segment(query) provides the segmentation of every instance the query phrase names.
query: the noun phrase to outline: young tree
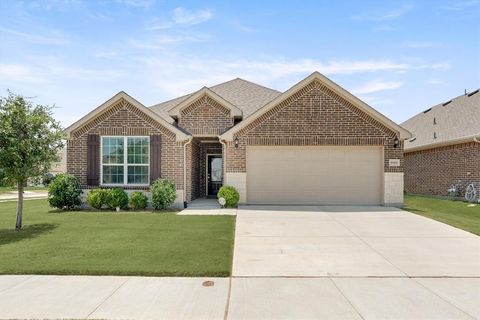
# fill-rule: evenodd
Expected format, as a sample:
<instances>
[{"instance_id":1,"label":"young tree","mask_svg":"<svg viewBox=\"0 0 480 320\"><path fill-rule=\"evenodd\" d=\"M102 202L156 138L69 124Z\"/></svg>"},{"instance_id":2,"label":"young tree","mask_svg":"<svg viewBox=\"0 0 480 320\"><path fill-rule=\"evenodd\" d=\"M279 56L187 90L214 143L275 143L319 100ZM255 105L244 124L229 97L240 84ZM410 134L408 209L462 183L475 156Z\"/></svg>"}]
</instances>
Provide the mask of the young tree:
<instances>
[{"instance_id":1,"label":"young tree","mask_svg":"<svg viewBox=\"0 0 480 320\"><path fill-rule=\"evenodd\" d=\"M52 108L48 106L35 105L25 97L9 92L8 97L0 97L0 165L6 178L11 182L16 183L18 187L18 206L15 230L19 231L22 227L23 199L24 188L28 179L41 177L50 170L52 163L58 160L57 152L63 147L63 133L59 123L52 117Z\"/></svg>"}]
</instances>

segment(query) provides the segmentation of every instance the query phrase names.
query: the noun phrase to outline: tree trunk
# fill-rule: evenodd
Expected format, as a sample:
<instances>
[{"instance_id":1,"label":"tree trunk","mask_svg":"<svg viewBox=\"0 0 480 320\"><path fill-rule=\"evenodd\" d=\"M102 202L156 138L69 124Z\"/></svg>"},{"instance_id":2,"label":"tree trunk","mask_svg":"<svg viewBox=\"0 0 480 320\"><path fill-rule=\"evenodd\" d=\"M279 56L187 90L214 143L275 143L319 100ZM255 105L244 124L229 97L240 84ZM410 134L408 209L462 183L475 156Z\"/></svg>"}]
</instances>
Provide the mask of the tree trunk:
<instances>
[{"instance_id":1,"label":"tree trunk","mask_svg":"<svg viewBox=\"0 0 480 320\"><path fill-rule=\"evenodd\" d=\"M22 227L22 223L23 205L23 201L24 185L23 181L19 181L18 186L18 204L17 211L16 224L16 228L15 226L16 231L20 231Z\"/></svg>"}]
</instances>

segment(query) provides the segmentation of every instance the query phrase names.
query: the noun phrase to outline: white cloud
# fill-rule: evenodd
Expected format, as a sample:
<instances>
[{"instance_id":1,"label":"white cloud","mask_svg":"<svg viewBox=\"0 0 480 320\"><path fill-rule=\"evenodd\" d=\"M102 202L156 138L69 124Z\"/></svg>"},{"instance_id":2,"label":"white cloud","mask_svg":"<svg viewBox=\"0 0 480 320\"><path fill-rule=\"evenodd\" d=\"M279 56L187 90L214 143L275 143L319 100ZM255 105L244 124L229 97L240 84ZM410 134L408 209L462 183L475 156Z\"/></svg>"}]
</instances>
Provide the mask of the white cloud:
<instances>
[{"instance_id":1,"label":"white cloud","mask_svg":"<svg viewBox=\"0 0 480 320\"><path fill-rule=\"evenodd\" d=\"M379 13L370 14L355 16L353 18L354 20L365 21L389 21L397 19L403 16L414 9L414 6L410 5L405 5L403 6L390 11Z\"/></svg>"},{"instance_id":2,"label":"white cloud","mask_svg":"<svg viewBox=\"0 0 480 320\"><path fill-rule=\"evenodd\" d=\"M241 24L238 24L240 23L234 25L241 31L248 33L257 32L258 30L254 28Z\"/></svg>"},{"instance_id":3,"label":"white cloud","mask_svg":"<svg viewBox=\"0 0 480 320\"><path fill-rule=\"evenodd\" d=\"M29 42L40 44L53 45L62 45L69 44L70 40L63 35L57 32L53 32L49 35L40 35L24 32L3 27L0 26L0 33L11 35L15 37L19 37Z\"/></svg>"},{"instance_id":4,"label":"white cloud","mask_svg":"<svg viewBox=\"0 0 480 320\"><path fill-rule=\"evenodd\" d=\"M13 80L20 80L25 79L31 76L32 72L31 68L27 66L18 64L0 64L0 78L5 78Z\"/></svg>"},{"instance_id":5,"label":"white cloud","mask_svg":"<svg viewBox=\"0 0 480 320\"><path fill-rule=\"evenodd\" d=\"M68 64L62 62L56 57L36 57L27 63L19 64L0 64L0 82L8 83L12 82L29 84L34 83L46 84L66 80L90 80L94 78L102 79L107 81L112 79L116 79L127 74L121 70L87 68Z\"/></svg>"},{"instance_id":6,"label":"white cloud","mask_svg":"<svg viewBox=\"0 0 480 320\"><path fill-rule=\"evenodd\" d=\"M155 4L155 0L116 0L117 3L125 5L134 7L147 8Z\"/></svg>"},{"instance_id":7,"label":"white cloud","mask_svg":"<svg viewBox=\"0 0 480 320\"><path fill-rule=\"evenodd\" d=\"M447 70L451 68L451 67L450 63L446 62L441 62L443 63L424 64L414 66L414 69L423 69L440 70Z\"/></svg>"},{"instance_id":8,"label":"white cloud","mask_svg":"<svg viewBox=\"0 0 480 320\"><path fill-rule=\"evenodd\" d=\"M394 101L390 99L386 99L380 98L373 96L359 96L360 99L370 105L390 105L394 104Z\"/></svg>"},{"instance_id":9,"label":"white cloud","mask_svg":"<svg viewBox=\"0 0 480 320\"><path fill-rule=\"evenodd\" d=\"M431 79L427 81L427 84L434 85L440 85L445 84L445 81L438 79Z\"/></svg>"},{"instance_id":10,"label":"white cloud","mask_svg":"<svg viewBox=\"0 0 480 320\"><path fill-rule=\"evenodd\" d=\"M178 7L173 10L172 14L171 19L166 21L158 18L152 20L147 23L147 30L156 30L167 29L172 28L176 26L189 26L199 24L205 22L209 20L213 17L211 10L207 9L203 9L196 11L190 11L182 7Z\"/></svg>"},{"instance_id":11,"label":"white cloud","mask_svg":"<svg viewBox=\"0 0 480 320\"><path fill-rule=\"evenodd\" d=\"M336 75L349 75L361 73L392 72L399 70L407 70L411 67L406 64L393 62L388 60L382 61L333 61L325 62L309 59L294 60L276 59L249 60L245 59L236 60L210 59L188 56L171 56L170 55L139 58L143 65L141 69L148 70L147 79L163 92L173 97L196 90L203 86L208 86L237 77L240 77L282 90L287 88L302 78L316 70L329 76Z\"/></svg>"},{"instance_id":12,"label":"white cloud","mask_svg":"<svg viewBox=\"0 0 480 320\"><path fill-rule=\"evenodd\" d=\"M128 43L132 48L150 50L159 50L164 49L170 45L179 44L189 43L194 42L201 42L205 41L209 39L209 35L192 34L184 35L186 34L168 35L163 35L147 38L140 39L134 38L128 40Z\"/></svg>"},{"instance_id":13,"label":"white cloud","mask_svg":"<svg viewBox=\"0 0 480 320\"><path fill-rule=\"evenodd\" d=\"M475 7L480 5L480 1L476 0L472 0L468 1L460 1L454 2L448 5L441 7L441 9L449 11L460 11L471 8L471 7Z\"/></svg>"},{"instance_id":14,"label":"white cloud","mask_svg":"<svg viewBox=\"0 0 480 320\"><path fill-rule=\"evenodd\" d=\"M377 79L366 83L361 86L352 89L353 94L368 94L386 90L392 90L400 88L403 84L403 82L397 81L385 81L381 79Z\"/></svg>"},{"instance_id":15,"label":"white cloud","mask_svg":"<svg viewBox=\"0 0 480 320\"><path fill-rule=\"evenodd\" d=\"M26 3L30 8L40 10L46 10L48 11L52 10L63 11L75 10L79 8L83 5L83 2L79 0L42 0L38 1L32 1Z\"/></svg>"},{"instance_id":16,"label":"white cloud","mask_svg":"<svg viewBox=\"0 0 480 320\"><path fill-rule=\"evenodd\" d=\"M212 14L210 10L201 10L194 12L189 11L181 7L179 7L175 9L174 8L172 20L177 24L192 25L201 23L206 21L212 18Z\"/></svg>"}]
</instances>

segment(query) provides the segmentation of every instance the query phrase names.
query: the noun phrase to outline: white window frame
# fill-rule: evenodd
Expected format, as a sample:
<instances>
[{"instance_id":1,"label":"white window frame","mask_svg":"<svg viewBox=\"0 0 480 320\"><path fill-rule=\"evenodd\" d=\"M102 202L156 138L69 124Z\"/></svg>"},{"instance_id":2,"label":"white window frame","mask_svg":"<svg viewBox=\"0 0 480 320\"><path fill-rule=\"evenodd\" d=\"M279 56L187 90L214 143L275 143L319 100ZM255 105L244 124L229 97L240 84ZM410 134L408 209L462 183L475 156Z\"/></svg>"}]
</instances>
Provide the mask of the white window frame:
<instances>
[{"instance_id":1,"label":"white window frame","mask_svg":"<svg viewBox=\"0 0 480 320\"><path fill-rule=\"evenodd\" d=\"M150 178L150 136L100 136L100 186L112 187L141 186L148 186L151 184L147 183L143 184L139 183L128 183L128 166L144 166L148 167L147 174L148 181ZM103 163L103 138L124 138L124 164L113 164ZM128 164L128 138L147 138L148 150L148 164ZM124 170L124 182L119 184L111 184L113 183L105 184L103 182L103 165L123 166Z\"/></svg>"}]
</instances>

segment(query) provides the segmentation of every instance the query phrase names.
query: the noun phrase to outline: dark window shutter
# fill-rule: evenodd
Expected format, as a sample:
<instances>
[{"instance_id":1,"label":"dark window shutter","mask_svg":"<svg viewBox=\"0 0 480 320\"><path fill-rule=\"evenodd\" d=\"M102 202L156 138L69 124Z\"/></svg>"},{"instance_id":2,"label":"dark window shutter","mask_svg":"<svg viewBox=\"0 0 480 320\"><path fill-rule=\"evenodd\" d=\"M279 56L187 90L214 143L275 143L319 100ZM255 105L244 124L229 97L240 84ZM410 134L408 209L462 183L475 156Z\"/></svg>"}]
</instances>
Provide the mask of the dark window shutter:
<instances>
[{"instance_id":1,"label":"dark window shutter","mask_svg":"<svg viewBox=\"0 0 480 320\"><path fill-rule=\"evenodd\" d=\"M100 167L99 169L100 163L99 159L100 153L100 135L88 135L87 144L87 185L97 186L99 185L100 171Z\"/></svg>"},{"instance_id":2,"label":"dark window shutter","mask_svg":"<svg viewBox=\"0 0 480 320\"><path fill-rule=\"evenodd\" d=\"M161 166L161 136L159 135L151 135L150 138L150 181L151 183L157 179L160 178Z\"/></svg>"}]
</instances>

